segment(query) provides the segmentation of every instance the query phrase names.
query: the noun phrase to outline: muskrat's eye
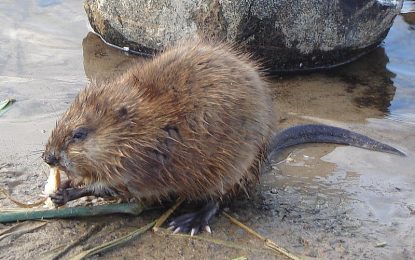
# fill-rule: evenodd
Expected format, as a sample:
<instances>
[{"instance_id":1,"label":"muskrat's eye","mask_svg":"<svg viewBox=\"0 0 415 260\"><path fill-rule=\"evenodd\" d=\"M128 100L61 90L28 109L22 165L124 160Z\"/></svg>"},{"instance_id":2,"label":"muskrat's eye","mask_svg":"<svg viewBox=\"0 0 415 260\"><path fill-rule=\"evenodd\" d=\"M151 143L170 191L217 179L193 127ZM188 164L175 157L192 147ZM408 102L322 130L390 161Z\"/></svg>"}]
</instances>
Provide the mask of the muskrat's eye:
<instances>
[{"instance_id":1,"label":"muskrat's eye","mask_svg":"<svg viewBox=\"0 0 415 260\"><path fill-rule=\"evenodd\" d=\"M127 117L128 113L128 109L124 106L119 109L118 110L118 114L119 118L124 119Z\"/></svg>"},{"instance_id":2,"label":"muskrat's eye","mask_svg":"<svg viewBox=\"0 0 415 260\"><path fill-rule=\"evenodd\" d=\"M73 133L73 136L72 137L75 141L79 141L83 140L87 137L88 133L88 130L85 128L80 128L76 129Z\"/></svg>"}]
</instances>

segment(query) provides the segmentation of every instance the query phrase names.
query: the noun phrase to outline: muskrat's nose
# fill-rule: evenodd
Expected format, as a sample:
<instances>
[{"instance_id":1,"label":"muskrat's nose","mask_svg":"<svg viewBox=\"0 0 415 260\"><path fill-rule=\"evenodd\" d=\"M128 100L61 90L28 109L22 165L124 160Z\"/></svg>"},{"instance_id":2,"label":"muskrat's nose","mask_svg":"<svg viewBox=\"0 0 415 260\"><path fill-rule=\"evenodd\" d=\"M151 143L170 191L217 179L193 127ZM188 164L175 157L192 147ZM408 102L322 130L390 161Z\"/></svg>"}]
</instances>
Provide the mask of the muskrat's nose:
<instances>
[{"instance_id":1,"label":"muskrat's nose","mask_svg":"<svg viewBox=\"0 0 415 260\"><path fill-rule=\"evenodd\" d=\"M54 154L50 153L45 153L44 156L44 160L47 164L51 166L55 166L57 165L59 161L57 157Z\"/></svg>"}]
</instances>

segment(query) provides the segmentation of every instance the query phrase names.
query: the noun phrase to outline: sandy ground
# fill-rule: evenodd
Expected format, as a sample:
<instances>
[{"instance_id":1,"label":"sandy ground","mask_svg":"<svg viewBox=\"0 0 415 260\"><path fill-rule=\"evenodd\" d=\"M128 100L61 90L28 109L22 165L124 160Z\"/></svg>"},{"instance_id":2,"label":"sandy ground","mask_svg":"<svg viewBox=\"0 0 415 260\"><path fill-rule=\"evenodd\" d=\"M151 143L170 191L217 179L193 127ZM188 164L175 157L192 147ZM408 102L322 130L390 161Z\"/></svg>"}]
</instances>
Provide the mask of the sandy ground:
<instances>
[{"instance_id":1,"label":"sandy ground","mask_svg":"<svg viewBox=\"0 0 415 260\"><path fill-rule=\"evenodd\" d=\"M339 126L359 132L397 147L406 153L406 158L354 148L329 145L300 146L287 152L262 178L253 197L237 198L228 208L229 212L254 229L303 258L334 259L414 259L415 253L415 131L415 94L414 75L409 68L414 64L415 56L408 48L414 41L414 32L409 30L402 17L398 18L383 47L354 63L329 72L290 76L274 77L271 85L279 123L275 130L302 123L315 122ZM80 3L73 1L8 1L0 3L0 17L3 24L0 33L0 99L12 97L18 100L0 119L0 185L22 200L35 200L43 187L48 170L40 158L40 154L57 118L63 113L78 92L89 80L110 78L141 59L123 54L104 45L95 35L88 33L87 21ZM230 259L245 256L249 259L286 259L264 249L261 241L249 235L220 215L212 222L213 235L204 233L199 236L233 242L241 248L234 248L207 241L172 235L168 232L148 233L115 250L93 257L109 259ZM45 225L31 232L25 232L0 239L0 259L50 258L58 250L85 234L90 234L89 238L68 252L63 258L67 258L83 250L121 236L149 222L161 213L162 209L146 212L140 217L116 215L85 219L51 220ZM7 199L0 197L0 208L13 206ZM7 228L16 224L0 224L0 233ZM29 227L37 222L26 222Z\"/></svg>"}]
</instances>

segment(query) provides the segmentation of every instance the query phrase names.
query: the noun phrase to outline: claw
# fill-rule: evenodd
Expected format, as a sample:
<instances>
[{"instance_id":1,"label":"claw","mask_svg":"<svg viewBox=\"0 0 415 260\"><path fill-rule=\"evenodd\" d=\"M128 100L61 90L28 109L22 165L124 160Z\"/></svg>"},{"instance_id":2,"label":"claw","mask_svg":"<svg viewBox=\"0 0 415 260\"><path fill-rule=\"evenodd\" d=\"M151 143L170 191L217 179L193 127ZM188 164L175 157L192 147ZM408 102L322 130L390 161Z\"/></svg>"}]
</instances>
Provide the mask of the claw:
<instances>
[{"instance_id":1,"label":"claw","mask_svg":"<svg viewBox=\"0 0 415 260\"><path fill-rule=\"evenodd\" d=\"M180 231L180 227L177 227L173 232L173 234L175 234L179 232Z\"/></svg>"},{"instance_id":2,"label":"claw","mask_svg":"<svg viewBox=\"0 0 415 260\"><path fill-rule=\"evenodd\" d=\"M171 225L166 229L170 230L174 230L175 228L175 226L173 225Z\"/></svg>"},{"instance_id":3,"label":"claw","mask_svg":"<svg viewBox=\"0 0 415 260\"><path fill-rule=\"evenodd\" d=\"M170 230L174 230L173 234L180 232L186 233L190 233L191 236L194 236L203 230L205 230L209 233L212 233L210 226L208 224L211 219L217 212L219 208L219 203L212 201L206 204L199 210L195 212L191 213L184 214L175 218L175 219L168 224Z\"/></svg>"},{"instance_id":4,"label":"claw","mask_svg":"<svg viewBox=\"0 0 415 260\"><path fill-rule=\"evenodd\" d=\"M205 228L206 231L211 234L212 233L211 229L209 225L206 225Z\"/></svg>"}]
</instances>

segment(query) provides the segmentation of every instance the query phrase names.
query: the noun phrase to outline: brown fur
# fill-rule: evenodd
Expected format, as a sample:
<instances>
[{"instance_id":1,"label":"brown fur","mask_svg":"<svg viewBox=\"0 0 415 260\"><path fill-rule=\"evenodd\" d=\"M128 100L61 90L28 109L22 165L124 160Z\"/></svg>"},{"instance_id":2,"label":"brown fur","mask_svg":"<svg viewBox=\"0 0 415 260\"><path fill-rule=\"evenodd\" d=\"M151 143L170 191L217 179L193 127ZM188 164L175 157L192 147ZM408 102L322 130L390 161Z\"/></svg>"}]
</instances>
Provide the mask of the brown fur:
<instances>
[{"instance_id":1,"label":"brown fur","mask_svg":"<svg viewBox=\"0 0 415 260\"><path fill-rule=\"evenodd\" d=\"M60 160L60 167L78 184L92 185L98 183L104 187L109 187L116 190L125 196L140 199L159 200L173 196L179 196L188 200L203 199L221 199L226 195L258 179L258 170L263 150L271 135L270 126L274 117L271 110L272 106L267 84L258 71L258 66L250 60L248 56L240 54L225 45L211 45L199 42L188 42L169 49L146 63L134 66L115 81L100 84L92 83L81 92L54 129L45 150L56 153ZM88 128L88 137L79 143L71 141L73 131L80 127Z\"/></svg>"}]
</instances>

